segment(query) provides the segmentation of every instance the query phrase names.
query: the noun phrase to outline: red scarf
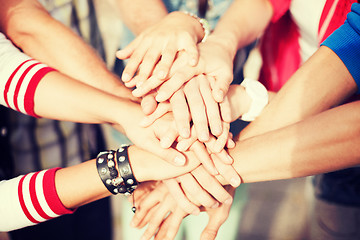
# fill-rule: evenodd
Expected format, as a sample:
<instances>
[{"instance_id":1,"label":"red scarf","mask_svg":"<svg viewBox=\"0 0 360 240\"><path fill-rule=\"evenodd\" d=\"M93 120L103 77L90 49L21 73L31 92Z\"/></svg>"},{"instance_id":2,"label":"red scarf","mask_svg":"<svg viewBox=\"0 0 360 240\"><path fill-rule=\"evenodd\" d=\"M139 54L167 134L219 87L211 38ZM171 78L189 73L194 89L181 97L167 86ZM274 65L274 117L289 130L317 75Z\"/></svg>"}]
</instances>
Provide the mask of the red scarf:
<instances>
[{"instance_id":1,"label":"red scarf","mask_svg":"<svg viewBox=\"0 0 360 240\"><path fill-rule=\"evenodd\" d=\"M300 36L298 28L291 18L290 12L288 11L278 20L270 24L261 40L260 50L263 58L263 65L260 72L260 81L266 86L268 90L274 91L278 91L283 85L300 66L301 62L299 39ZM332 32L343 24L346 18L347 13L350 12L352 3L357 2L356 0L327 0L324 7L320 20L318 30L319 44L327 38ZM274 3L280 0L272 0Z\"/></svg>"}]
</instances>

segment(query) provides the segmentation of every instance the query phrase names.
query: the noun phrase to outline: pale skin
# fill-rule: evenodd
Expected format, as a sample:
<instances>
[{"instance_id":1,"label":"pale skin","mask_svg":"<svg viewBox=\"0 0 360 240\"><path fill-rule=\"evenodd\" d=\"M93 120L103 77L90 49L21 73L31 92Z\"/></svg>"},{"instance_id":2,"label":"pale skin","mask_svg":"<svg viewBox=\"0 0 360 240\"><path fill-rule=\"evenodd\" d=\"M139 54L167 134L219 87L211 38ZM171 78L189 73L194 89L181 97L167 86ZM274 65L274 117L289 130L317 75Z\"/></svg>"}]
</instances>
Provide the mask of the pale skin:
<instances>
[{"instance_id":1,"label":"pale skin","mask_svg":"<svg viewBox=\"0 0 360 240\"><path fill-rule=\"evenodd\" d=\"M158 86L171 76L170 70L177 55L181 52L186 65L195 66L198 61L199 55L196 44L204 37L204 32L200 24L196 19L181 12L174 12L170 13L164 12L164 4L160 1L155 1L148 7L150 11L144 11L143 7L140 0L131 2L125 1L117 1L120 10L127 4L132 5L122 13L125 22L138 37L129 45L117 53L117 56L122 59L130 58L124 70L122 79L128 87L138 86L133 92L134 96L143 97L142 106L146 114L152 113L156 108L157 104L154 98L155 94L145 95ZM190 137L190 119L196 120L194 122L199 140L204 142L209 140L209 135L208 126L210 126L211 133L218 137L222 134L227 137L228 130L222 126L222 116L226 122L227 118L221 115L219 111L209 111L208 115L201 111L197 111L197 107L201 105L205 108L211 109L215 102L218 109L218 104L213 99L211 95L211 88L201 95L205 102L201 104L189 101L188 94L180 93L174 95L170 102L173 107L176 121L180 136L184 138ZM133 18L131 12L145 12L138 20ZM190 103L185 108L181 108L174 107L179 105L183 106L187 99ZM171 97L161 100L161 94L157 94L157 101L163 102ZM152 14L155 10L159 11L159 15ZM132 78L136 71L139 70L136 76ZM223 140L219 142L224 146ZM141 20L144 24L140 24ZM176 115L176 111L180 113Z\"/></svg>"},{"instance_id":2,"label":"pale skin","mask_svg":"<svg viewBox=\"0 0 360 240\"><path fill-rule=\"evenodd\" d=\"M360 164L360 154L357 148L360 142L359 112L360 106L359 100L336 107L355 92L357 88L356 83L342 62L335 53L326 47L321 47L291 78L263 111L261 115L239 134L236 147L228 151L234 160L233 166L241 177L243 182L253 182L295 178L307 176L351 167ZM178 218L183 218L182 214L177 214Z\"/></svg>"},{"instance_id":3,"label":"pale skin","mask_svg":"<svg viewBox=\"0 0 360 240\"><path fill-rule=\"evenodd\" d=\"M118 78L108 70L105 64L95 51L70 29L50 16L38 1L34 0L9 1L1 0L0 3L2 7L0 11L0 28L2 32L8 36L10 40L27 54L32 57L55 68L61 72L75 79L83 82L89 85L115 95L134 100L136 99L127 88L123 86Z\"/></svg>"}]
</instances>

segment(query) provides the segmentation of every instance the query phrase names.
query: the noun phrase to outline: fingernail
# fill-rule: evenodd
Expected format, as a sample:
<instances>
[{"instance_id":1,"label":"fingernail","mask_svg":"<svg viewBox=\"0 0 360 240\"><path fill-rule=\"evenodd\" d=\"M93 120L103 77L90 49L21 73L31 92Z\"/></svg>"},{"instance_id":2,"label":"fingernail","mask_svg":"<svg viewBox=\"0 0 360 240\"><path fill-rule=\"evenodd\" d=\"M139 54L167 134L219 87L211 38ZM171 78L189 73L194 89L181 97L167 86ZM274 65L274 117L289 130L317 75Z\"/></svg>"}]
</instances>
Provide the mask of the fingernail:
<instances>
[{"instance_id":1,"label":"fingernail","mask_svg":"<svg viewBox=\"0 0 360 240\"><path fill-rule=\"evenodd\" d=\"M162 102L168 99L166 99L166 94L163 92L158 92L155 99L159 102Z\"/></svg>"},{"instance_id":2,"label":"fingernail","mask_svg":"<svg viewBox=\"0 0 360 240\"><path fill-rule=\"evenodd\" d=\"M209 139L209 134L206 130L205 132L201 132L199 135L199 140L203 142L207 142Z\"/></svg>"},{"instance_id":3,"label":"fingernail","mask_svg":"<svg viewBox=\"0 0 360 240\"><path fill-rule=\"evenodd\" d=\"M122 75L122 81L126 82L130 81L131 78L129 74L125 73Z\"/></svg>"},{"instance_id":4,"label":"fingernail","mask_svg":"<svg viewBox=\"0 0 360 240\"><path fill-rule=\"evenodd\" d=\"M233 160L231 156L229 155L227 155L227 158L229 162L227 163L232 164L233 162Z\"/></svg>"},{"instance_id":5,"label":"fingernail","mask_svg":"<svg viewBox=\"0 0 360 240\"><path fill-rule=\"evenodd\" d=\"M222 126L220 123L219 125L214 127L214 135L217 136L221 135L222 131Z\"/></svg>"},{"instance_id":6,"label":"fingernail","mask_svg":"<svg viewBox=\"0 0 360 240\"><path fill-rule=\"evenodd\" d=\"M132 91L133 96L138 97L142 96L141 95L141 93L139 89L140 88L137 88Z\"/></svg>"},{"instance_id":7,"label":"fingernail","mask_svg":"<svg viewBox=\"0 0 360 240\"><path fill-rule=\"evenodd\" d=\"M177 150L181 152L183 152L187 150L185 144L181 142L179 142L176 147Z\"/></svg>"},{"instance_id":8,"label":"fingernail","mask_svg":"<svg viewBox=\"0 0 360 240\"><path fill-rule=\"evenodd\" d=\"M167 76L166 75L164 71L160 71L157 76L161 79L163 79Z\"/></svg>"},{"instance_id":9,"label":"fingernail","mask_svg":"<svg viewBox=\"0 0 360 240\"><path fill-rule=\"evenodd\" d=\"M234 187L238 187L240 185L241 181L239 177L234 177L230 179L230 184Z\"/></svg>"},{"instance_id":10,"label":"fingernail","mask_svg":"<svg viewBox=\"0 0 360 240\"><path fill-rule=\"evenodd\" d=\"M192 58L194 59L191 59L189 63L191 66L195 66L196 64L196 59Z\"/></svg>"},{"instance_id":11,"label":"fingernail","mask_svg":"<svg viewBox=\"0 0 360 240\"><path fill-rule=\"evenodd\" d=\"M234 148L235 146L235 142L234 141L230 139L228 142L227 147L230 148Z\"/></svg>"},{"instance_id":12,"label":"fingernail","mask_svg":"<svg viewBox=\"0 0 360 240\"><path fill-rule=\"evenodd\" d=\"M218 102L222 102L224 98L224 94L222 90L217 90L215 95L216 97L215 101L216 100Z\"/></svg>"},{"instance_id":13,"label":"fingernail","mask_svg":"<svg viewBox=\"0 0 360 240\"><path fill-rule=\"evenodd\" d=\"M190 129L186 128L182 128L180 131L180 136L184 138L189 138L190 136Z\"/></svg>"},{"instance_id":14,"label":"fingernail","mask_svg":"<svg viewBox=\"0 0 360 240\"><path fill-rule=\"evenodd\" d=\"M227 199L224 203L224 204L229 205L233 204L232 203L232 198Z\"/></svg>"},{"instance_id":15,"label":"fingernail","mask_svg":"<svg viewBox=\"0 0 360 240\"><path fill-rule=\"evenodd\" d=\"M164 137L166 138L162 138L160 141L160 144L162 148L169 148L171 145L171 141L168 137Z\"/></svg>"},{"instance_id":16,"label":"fingernail","mask_svg":"<svg viewBox=\"0 0 360 240\"><path fill-rule=\"evenodd\" d=\"M219 203L217 201L215 204L210 207L213 209L218 208L219 207Z\"/></svg>"},{"instance_id":17,"label":"fingernail","mask_svg":"<svg viewBox=\"0 0 360 240\"><path fill-rule=\"evenodd\" d=\"M183 156L176 156L174 160L174 163L178 166L183 166L185 164L186 160Z\"/></svg>"}]
</instances>

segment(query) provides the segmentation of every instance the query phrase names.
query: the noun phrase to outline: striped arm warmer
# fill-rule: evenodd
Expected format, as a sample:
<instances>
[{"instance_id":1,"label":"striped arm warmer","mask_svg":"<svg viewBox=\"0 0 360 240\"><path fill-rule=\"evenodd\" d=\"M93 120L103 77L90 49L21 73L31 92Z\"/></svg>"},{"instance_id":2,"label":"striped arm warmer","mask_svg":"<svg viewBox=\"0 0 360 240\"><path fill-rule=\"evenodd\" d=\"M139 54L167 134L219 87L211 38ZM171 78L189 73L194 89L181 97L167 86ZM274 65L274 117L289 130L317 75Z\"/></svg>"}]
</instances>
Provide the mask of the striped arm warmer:
<instances>
[{"instance_id":1,"label":"striped arm warmer","mask_svg":"<svg viewBox=\"0 0 360 240\"><path fill-rule=\"evenodd\" d=\"M24 54L17 49L12 44L4 35L0 33L0 104L22 113L37 117L34 111L34 95L39 82L48 72L56 70L35 60Z\"/></svg>"},{"instance_id":2,"label":"striped arm warmer","mask_svg":"<svg viewBox=\"0 0 360 240\"><path fill-rule=\"evenodd\" d=\"M9 231L37 224L64 214L70 214L74 212L74 210L70 210L64 207L57 194L55 186L55 173L60 168L54 168L49 170L45 170L20 176L7 181L0 181L0 231Z\"/></svg>"}]
</instances>

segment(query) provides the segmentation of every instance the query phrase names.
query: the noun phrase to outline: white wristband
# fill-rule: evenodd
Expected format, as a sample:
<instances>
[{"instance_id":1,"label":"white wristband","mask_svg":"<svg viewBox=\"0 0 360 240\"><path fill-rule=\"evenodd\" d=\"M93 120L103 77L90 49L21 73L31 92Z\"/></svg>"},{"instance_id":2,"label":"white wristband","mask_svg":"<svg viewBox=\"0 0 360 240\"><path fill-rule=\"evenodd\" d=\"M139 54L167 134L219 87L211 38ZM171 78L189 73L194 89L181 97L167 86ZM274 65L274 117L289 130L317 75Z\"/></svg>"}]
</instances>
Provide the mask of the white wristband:
<instances>
[{"instance_id":1,"label":"white wristband","mask_svg":"<svg viewBox=\"0 0 360 240\"><path fill-rule=\"evenodd\" d=\"M247 78L246 78L242 81L241 85L245 88L246 92L252 100L250 107L247 113L244 113L241 117L242 120L247 121L252 121L258 116L259 116L264 107L268 104L268 92L267 90L259 81Z\"/></svg>"},{"instance_id":2,"label":"white wristband","mask_svg":"<svg viewBox=\"0 0 360 240\"><path fill-rule=\"evenodd\" d=\"M199 42L205 42L211 31L210 28L210 26L207 20L203 18L198 17L196 14L186 11L181 11L184 13L194 18L199 22L203 29L204 33L204 35L201 41Z\"/></svg>"}]
</instances>

